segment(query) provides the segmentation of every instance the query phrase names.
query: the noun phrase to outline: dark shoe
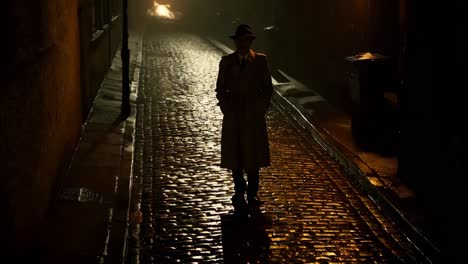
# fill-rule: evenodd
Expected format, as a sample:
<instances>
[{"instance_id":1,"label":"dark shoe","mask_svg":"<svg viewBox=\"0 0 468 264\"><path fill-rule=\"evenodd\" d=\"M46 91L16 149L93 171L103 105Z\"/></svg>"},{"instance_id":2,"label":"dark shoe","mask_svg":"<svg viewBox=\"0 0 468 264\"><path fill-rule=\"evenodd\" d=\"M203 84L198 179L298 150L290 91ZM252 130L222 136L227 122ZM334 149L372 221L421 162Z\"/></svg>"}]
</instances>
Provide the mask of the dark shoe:
<instances>
[{"instance_id":1,"label":"dark shoe","mask_svg":"<svg viewBox=\"0 0 468 264\"><path fill-rule=\"evenodd\" d=\"M256 195L254 196L248 196L247 199L249 205L254 206L259 206L260 204L260 200L258 196Z\"/></svg>"}]
</instances>

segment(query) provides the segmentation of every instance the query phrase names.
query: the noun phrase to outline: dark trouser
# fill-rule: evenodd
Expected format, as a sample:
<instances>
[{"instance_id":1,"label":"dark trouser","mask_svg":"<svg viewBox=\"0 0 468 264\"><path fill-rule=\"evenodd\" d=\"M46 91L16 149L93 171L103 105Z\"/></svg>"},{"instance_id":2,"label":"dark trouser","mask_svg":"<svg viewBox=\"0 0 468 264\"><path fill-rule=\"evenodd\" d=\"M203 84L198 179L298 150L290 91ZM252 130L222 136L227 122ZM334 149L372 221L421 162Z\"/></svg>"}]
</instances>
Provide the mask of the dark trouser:
<instances>
[{"instance_id":1,"label":"dark trouser","mask_svg":"<svg viewBox=\"0 0 468 264\"><path fill-rule=\"evenodd\" d=\"M258 191L259 185L259 169L247 170L245 171L247 175L248 185L249 186L246 186L246 182L244 176L244 170L240 169L233 169L232 172L235 188L235 193L238 194L243 195L247 188L247 193L248 197L252 197L256 196Z\"/></svg>"}]
</instances>

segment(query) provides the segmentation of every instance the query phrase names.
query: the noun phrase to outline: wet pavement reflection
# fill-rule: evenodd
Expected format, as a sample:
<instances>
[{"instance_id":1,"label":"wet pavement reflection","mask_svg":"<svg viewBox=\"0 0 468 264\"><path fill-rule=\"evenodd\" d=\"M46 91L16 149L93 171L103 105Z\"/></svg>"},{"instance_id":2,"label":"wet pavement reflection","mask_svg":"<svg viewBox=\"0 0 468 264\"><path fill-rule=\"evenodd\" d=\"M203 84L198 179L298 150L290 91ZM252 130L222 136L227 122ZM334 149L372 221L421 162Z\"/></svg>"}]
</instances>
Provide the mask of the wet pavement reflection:
<instances>
[{"instance_id":1,"label":"wet pavement reflection","mask_svg":"<svg viewBox=\"0 0 468 264\"><path fill-rule=\"evenodd\" d=\"M261 211L260 206L250 206L247 211L239 210L233 205L234 209L234 213L221 216L222 238L224 263L268 263L270 255L270 238L267 232L267 228L271 228L272 220L271 216Z\"/></svg>"},{"instance_id":2,"label":"wet pavement reflection","mask_svg":"<svg viewBox=\"0 0 468 264\"><path fill-rule=\"evenodd\" d=\"M230 172L220 168L220 141L222 114L218 108L214 90L220 57L224 54L202 38L191 33L147 33L143 49L143 62L139 90L134 169L137 187L141 188L142 201L141 206L142 215L139 256L139 263L376 263L394 263L408 256L402 236L379 212L367 196L361 194L345 180L346 174L336 162L310 137L299 132L275 108L269 111L267 118L271 148L272 166L260 172L260 205L240 213L232 206L233 185Z\"/></svg>"}]
</instances>

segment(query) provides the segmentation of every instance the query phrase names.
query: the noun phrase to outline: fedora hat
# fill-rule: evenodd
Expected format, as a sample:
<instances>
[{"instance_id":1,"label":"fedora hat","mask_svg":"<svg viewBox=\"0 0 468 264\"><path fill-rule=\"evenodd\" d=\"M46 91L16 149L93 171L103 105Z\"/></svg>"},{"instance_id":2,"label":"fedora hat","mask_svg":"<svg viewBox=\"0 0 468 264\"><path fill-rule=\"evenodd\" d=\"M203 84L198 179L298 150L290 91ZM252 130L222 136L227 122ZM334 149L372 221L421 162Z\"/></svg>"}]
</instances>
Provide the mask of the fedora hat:
<instances>
[{"instance_id":1,"label":"fedora hat","mask_svg":"<svg viewBox=\"0 0 468 264\"><path fill-rule=\"evenodd\" d=\"M238 26L235 32L235 34L231 35L230 34L230 38L235 39L241 37L247 37L252 39L256 39L256 37L253 32L250 26L245 24L242 24Z\"/></svg>"}]
</instances>

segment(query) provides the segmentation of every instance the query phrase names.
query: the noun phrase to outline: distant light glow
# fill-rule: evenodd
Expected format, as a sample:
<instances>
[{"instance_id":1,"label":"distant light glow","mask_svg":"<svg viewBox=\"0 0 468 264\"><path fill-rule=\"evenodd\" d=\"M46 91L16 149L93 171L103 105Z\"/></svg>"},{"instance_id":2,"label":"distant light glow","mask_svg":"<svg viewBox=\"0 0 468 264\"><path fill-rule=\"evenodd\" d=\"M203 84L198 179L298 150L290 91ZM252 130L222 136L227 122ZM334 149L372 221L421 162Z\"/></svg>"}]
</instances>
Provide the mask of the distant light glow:
<instances>
[{"instance_id":1,"label":"distant light glow","mask_svg":"<svg viewBox=\"0 0 468 264\"><path fill-rule=\"evenodd\" d=\"M155 16L168 19L175 19L175 14L170 10L171 6L168 4L160 4L155 1L153 2L153 6L152 8L148 10L148 12L151 16Z\"/></svg>"}]
</instances>

